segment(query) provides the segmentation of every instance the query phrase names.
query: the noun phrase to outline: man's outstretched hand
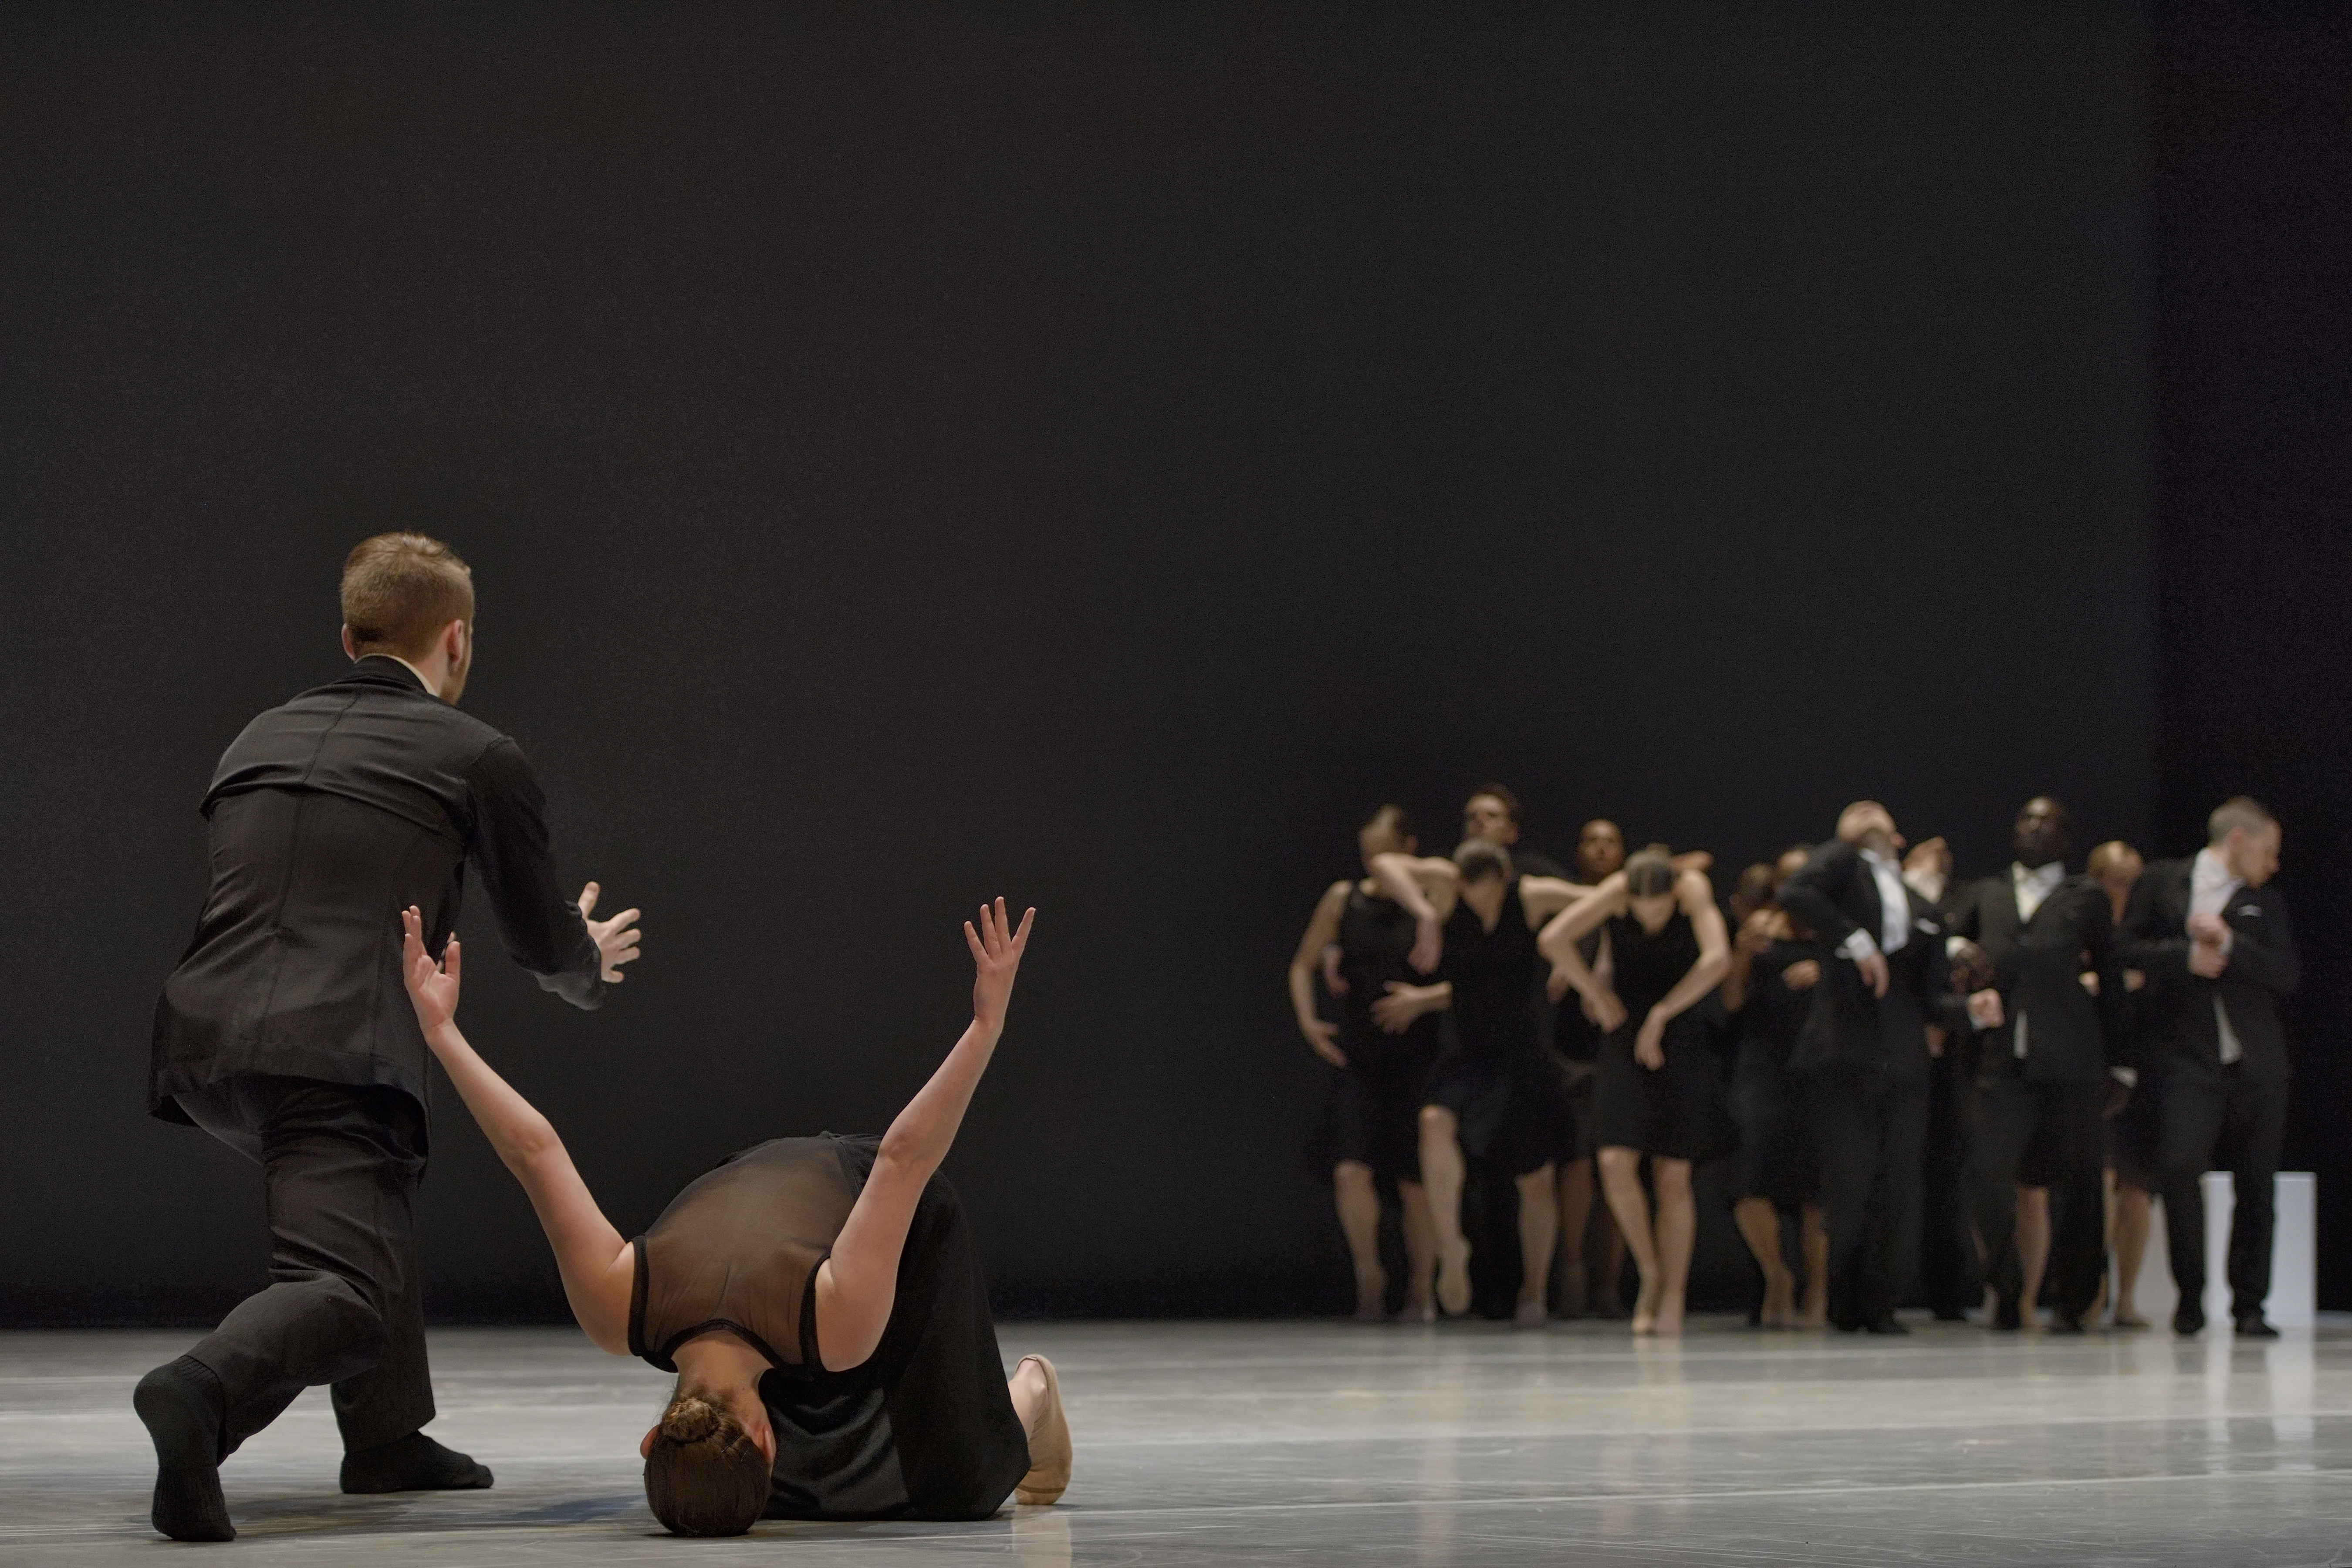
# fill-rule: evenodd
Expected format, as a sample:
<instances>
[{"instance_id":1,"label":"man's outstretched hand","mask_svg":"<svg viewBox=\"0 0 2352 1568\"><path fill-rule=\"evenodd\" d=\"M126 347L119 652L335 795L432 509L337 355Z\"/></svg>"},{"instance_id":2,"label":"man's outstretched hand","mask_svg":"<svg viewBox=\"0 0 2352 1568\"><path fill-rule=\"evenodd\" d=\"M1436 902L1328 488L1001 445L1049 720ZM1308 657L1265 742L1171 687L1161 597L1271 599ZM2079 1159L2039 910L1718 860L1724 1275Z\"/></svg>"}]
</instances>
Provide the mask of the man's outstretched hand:
<instances>
[{"instance_id":1,"label":"man's outstretched hand","mask_svg":"<svg viewBox=\"0 0 2352 1568\"><path fill-rule=\"evenodd\" d=\"M438 965L423 945L421 910L415 905L402 912L404 978L421 1027L428 1032L452 1020L459 999L461 954L460 944L454 932L450 935Z\"/></svg>"},{"instance_id":2,"label":"man's outstretched hand","mask_svg":"<svg viewBox=\"0 0 2352 1568\"><path fill-rule=\"evenodd\" d=\"M976 975L973 994L974 1020L992 1031L1002 1031L1013 984L1034 924L1034 907L1025 911L1017 931L1012 928L1003 897L980 908L978 930L969 920L962 928L975 963Z\"/></svg>"},{"instance_id":3,"label":"man's outstretched hand","mask_svg":"<svg viewBox=\"0 0 2352 1568\"><path fill-rule=\"evenodd\" d=\"M601 978L607 983L617 983L625 979L619 967L638 956L642 931L635 928L642 911L635 908L628 909L604 921L589 919L601 893L600 884L592 880L585 884L577 904L599 952Z\"/></svg>"}]
</instances>

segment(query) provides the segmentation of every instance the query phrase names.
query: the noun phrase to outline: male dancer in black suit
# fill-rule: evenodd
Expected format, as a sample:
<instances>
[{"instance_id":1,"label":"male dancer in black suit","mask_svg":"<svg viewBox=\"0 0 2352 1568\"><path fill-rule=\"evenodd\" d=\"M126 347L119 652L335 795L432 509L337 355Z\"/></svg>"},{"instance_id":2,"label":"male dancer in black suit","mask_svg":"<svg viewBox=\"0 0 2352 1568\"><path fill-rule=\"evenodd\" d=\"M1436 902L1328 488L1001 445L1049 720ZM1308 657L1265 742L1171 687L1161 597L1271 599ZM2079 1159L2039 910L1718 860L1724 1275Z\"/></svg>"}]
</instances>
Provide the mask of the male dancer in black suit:
<instances>
[{"instance_id":1,"label":"male dancer in black suit","mask_svg":"<svg viewBox=\"0 0 2352 1568\"><path fill-rule=\"evenodd\" d=\"M1951 994L1943 926L1933 907L1905 887L1896 856L1904 844L1889 811L1877 802L1863 801L1844 808L1835 839L1822 847L1781 886L1781 904L1832 950L1835 956L1821 984L1828 989L1791 1057L1791 1069L1809 1076L1822 1163L1822 1197L1830 1241L1830 1317L1840 1330L1884 1334L1906 1333L1894 1315L1919 1255L1921 1154L1927 1113L1928 1061L1945 1032L1965 1026L1968 1004Z\"/></svg>"},{"instance_id":2,"label":"male dancer in black suit","mask_svg":"<svg viewBox=\"0 0 2352 1568\"><path fill-rule=\"evenodd\" d=\"M2038 1193L2050 1218L2036 1229L2036 1253L2043 1245L2056 1293L2053 1327L2079 1333L2097 1295L2105 1257L2103 1176L2103 1121L2111 1095L2127 1093L2133 1072L2122 1055L2127 1036L2116 1016L2124 994L2105 889L2088 878L2066 876L2070 821L2062 803L2039 795L2024 804L2012 824L2013 863L2006 873L1972 884L1952 906L1950 934L1979 944L1992 971L1991 987L1971 997L1973 1010L1991 1025L1980 1042L1979 1138L1975 1163L1976 1207L1995 1298L1993 1328L2014 1331L2031 1319L2043 1271L2040 1257L2021 1257L2018 1218L2021 1188ZM2083 980L2095 975L2095 994Z\"/></svg>"},{"instance_id":3,"label":"male dancer in black suit","mask_svg":"<svg viewBox=\"0 0 2352 1568\"><path fill-rule=\"evenodd\" d=\"M159 1453L152 1523L178 1541L233 1540L217 1465L310 1385L330 1384L345 1452L340 1483L346 1493L488 1487L490 1472L421 1433L435 1413L426 1357L412 1204L426 1159L426 1048L405 994L398 960L397 911L416 904L430 932L454 929L467 859L480 876L510 955L570 1003L592 1009L637 951L636 910L591 921L597 884L570 900L558 889L535 777L515 742L455 708L471 666L474 602L469 569L443 544L417 534L385 534L363 541L347 559L340 589L350 673L255 719L223 756L202 809L209 821L211 886L192 942L166 984L155 1016L150 1090L156 1116L199 1127L262 1164L272 1238L271 1286L243 1302L191 1352L142 1378L133 1400Z\"/></svg>"},{"instance_id":4,"label":"male dancer in black suit","mask_svg":"<svg viewBox=\"0 0 2352 1568\"><path fill-rule=\"evenodd\" d=\"M2205 1231L2200 1181L2219 1152L2231 1174L2235 1198L2228 1265L2236 1331L2254 1338L2276 1337L2263 1310L2270 1281L2274 1181L2284 1122L2289 1065L2277 1004L2298 984L2299 969L2282 896L2268 885L2280 865L2281 826L2265 806L2241 795L2226 802L2209 817L2209 844L2195 858L2150 864L2134 889L2118 952L2124 964L2147 973L2146 1017L2156 1048L2167 1053L2163 1194L2172 1268L2179 1290L2174 1331L2192 1335L2204 1327Z\"/></svg>"},{"instance_id":5,"label":"male dancer in black suit","mask_svg":"<svg viewBox=\"0 0 2352 1568\"><path fill-rule=\"evenodd\" d=\"M1922 1174L1922 1226L1921 1289L1937 1321L1959 1321L1980 1296L1981 1270L1968 1176L1976 1133L1975 1052L1969 1032L1960 1030L1948 1037L1945 1049L1931 1058ZM1909 846L1903 858L1903 879L1911 891L1949 921L1953 906L1972 886L1954 881L1954 855L1940 835ZM1952 965L1954 984L1964 992L1982 988L1962 980L1966 965L1957 961Z\"/></svg>"}]
</instances>

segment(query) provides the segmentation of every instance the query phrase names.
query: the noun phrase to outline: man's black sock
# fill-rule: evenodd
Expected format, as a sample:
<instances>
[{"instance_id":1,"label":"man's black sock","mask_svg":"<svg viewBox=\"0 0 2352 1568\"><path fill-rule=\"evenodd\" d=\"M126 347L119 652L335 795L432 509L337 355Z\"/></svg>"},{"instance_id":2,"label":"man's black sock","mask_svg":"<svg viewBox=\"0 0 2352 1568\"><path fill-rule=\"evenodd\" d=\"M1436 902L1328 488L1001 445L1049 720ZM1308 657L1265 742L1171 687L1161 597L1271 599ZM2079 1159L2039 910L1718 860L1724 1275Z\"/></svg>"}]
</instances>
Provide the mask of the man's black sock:
<instances>
[{"instance_id":1,"label":"man's black sock","mask_svg":"<svg viewBox=\"0 0 2352 1568\"><path fill-rule=\"evenodd\" d=\"M225 1393L213 1371L190 1357L184 1356L146 1374L134 1390L133 1407L151 1435L159 1460L151 1518L156 1531L172 1539L185 1542L226 1542L236 1535L226 1510L218 1476L222 1425L226 1405Z\"/></svg>"},{"instance_id":2,"label":"man's black sock","mask_svg":"<svg viewBox=\"0 0 2352 1568\"><path fill-rule=\"evenodd\" d=\"M347 1493L362 1494L417 1490L488 1489L494 1483L490 1470L467 1456L446 1447L419 1431L383 1445L346 1454L341 1470L341 1489Z\"/></svg>"}]
</instances>

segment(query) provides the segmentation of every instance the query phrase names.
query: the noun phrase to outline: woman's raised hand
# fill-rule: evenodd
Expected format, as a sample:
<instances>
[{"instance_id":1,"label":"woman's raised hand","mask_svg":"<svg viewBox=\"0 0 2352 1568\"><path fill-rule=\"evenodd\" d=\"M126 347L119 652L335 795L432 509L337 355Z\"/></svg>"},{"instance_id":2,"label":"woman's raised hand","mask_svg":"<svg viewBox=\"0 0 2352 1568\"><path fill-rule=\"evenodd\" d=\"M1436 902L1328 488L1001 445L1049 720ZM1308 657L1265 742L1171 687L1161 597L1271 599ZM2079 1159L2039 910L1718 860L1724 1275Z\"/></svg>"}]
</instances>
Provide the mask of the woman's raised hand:
<instances>
[{"instance_id":1,"label":"woman's raised hand","mask_svg":"<svg viewBox=\"0 0 2352 1568\"><path fill-rule=\"evenodd\" d=\"M440 964L436 964L423 944L421 911L414 905L401 914L404 931L403 946L404 979L421 1028L427 1032L452 1020L459 999L461 953L459 942L454 932L449 936Z\"/></svg>"},{"instance_id":2,"label":"woman's raised hand","mask_svg":"<svg viewBox=\"0 0 2352 1568\"><path fill-rule=\"evenodd\" d=\"M975 963L976 975L973 994L974 1020L992 1030L1001 1031L1018 969L1034 923L1034 907L1026 910L1017 931L1013 930L1003 897L981 907L978 930L969 920L962 927Z\"/></svg>"}]
</instances>

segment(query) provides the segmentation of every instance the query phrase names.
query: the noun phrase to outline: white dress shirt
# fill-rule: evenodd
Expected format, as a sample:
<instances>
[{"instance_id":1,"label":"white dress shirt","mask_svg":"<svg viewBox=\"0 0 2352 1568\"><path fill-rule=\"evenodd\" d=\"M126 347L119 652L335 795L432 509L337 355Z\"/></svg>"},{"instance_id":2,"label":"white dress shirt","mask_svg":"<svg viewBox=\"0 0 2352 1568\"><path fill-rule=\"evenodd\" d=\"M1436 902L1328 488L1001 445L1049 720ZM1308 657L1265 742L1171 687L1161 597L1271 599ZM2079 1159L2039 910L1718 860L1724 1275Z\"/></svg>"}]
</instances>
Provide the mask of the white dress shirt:
<instances>
[{"instance_id":1,"label":"white dress shirt","mask_svg":"<svg viewBox=\"0 0 2352 1568\"><path fill-rule=\"evenodd\" d=\"M2190 915L2222 916L2231 898L2243 887L2242 881L2231 874L2221 857L2210 847L2198 852L2192 866ZM2219 1059L2225 1067L2241 1059L2243 1050L2231 1025L2221 998L2217 994L2213 1000L2219 1044ZM2233 934L2224 926L2221 951L2227 954L2233 947Z\"/></svg>"},{"instance_id":2,"label":"white dress shirt","mask_svg":"<svg viewBox=\"0 0 2352 1568\"><path fill-rule=\"evenodd\" d=\"M2030 922L2037 910L2064 880L2065 869L2063 861L2054 861L2032 870L2020 864L2012 863L2011 872L2017 910L2021 923Z\"/></svg>"},{"instance_id":3,"label":"white dress shirt","mask_svg":"<svg viewBox=\"0 0 2352 1568\"><path fill-rule=\"evenodd\" d=\"M1840 951L1850 959L1858 961L1873 952L1894 953L1906 945L1911 936L1908 896L1899 865L1890 855L1864 847L1860 854L1874 878L1882 906L1881 931L1875 935L1859 928L1841 945Z\"/></svg>"}]
</instances>

